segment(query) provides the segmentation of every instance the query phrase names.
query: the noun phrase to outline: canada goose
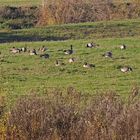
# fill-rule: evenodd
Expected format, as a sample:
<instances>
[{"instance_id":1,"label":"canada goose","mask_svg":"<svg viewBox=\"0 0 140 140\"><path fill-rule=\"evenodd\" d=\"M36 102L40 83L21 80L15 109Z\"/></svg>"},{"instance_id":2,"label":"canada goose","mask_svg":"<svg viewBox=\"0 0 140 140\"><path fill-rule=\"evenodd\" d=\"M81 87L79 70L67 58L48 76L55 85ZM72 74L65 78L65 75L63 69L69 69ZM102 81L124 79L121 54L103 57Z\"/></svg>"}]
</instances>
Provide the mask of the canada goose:
<instances>
[{"instance_id":1,"label":"canada goose","mask_svg":"<svg viewBox=\"0 0 140 140\"><path fill-rule=\"evenodd\" d=\"M124 44L120 46L121 51L122 50L126 49L126 44L125 46Z\"/></svg>"},{"instance_id":2,"label":"canada goose","mask_svg":"<svg viewBox=\"0 0 140 140\"><path fill-rule=\"evenodd\" d=\"M108 58L112 58L112 52L107 52L102 55L103 56L107 58L110 57Z\"/></svg>"},{"instance_id":3,"label":"canada goose","mask_svg":"<svg viewBox=\"0 0 140 140\"><path fill-rule=\"evenodd\" d=\"M91 43L89 43L85 46L88 48L92 48L96 46L96 43L95 45L92 41Z\"/></svg>"},{"instance_id":4,"label":"canada goose","mask_svg":"<svg viewBox=\"0 0 140 140\"><path fill-rule=\"evenodd\" d=\"M33 48L32 52L30 49L29 54L32 55L37 55L35 48L34 50Z\"/></svg>"},{"instance_id":5,"label":"canada goose","mask_svg":"<svg viewBox=\"0 0 140 140\"><path fill-rule=\"evenodd\" d=\"M55 66L58 66L65 65L65 64L57 60L55 62Z\"/></svg>"},{"instance_id":6,"label":"canada goose","mask_svg":"<svg viewBox=\"0 0 140 140\"><path fill-rule=\"evenodd\" d=\"M10 49L10 52L15 53L20 53L20 49L13 47L14 48Z\"/></svg>"},{"instance_id":7,"label":"canada goose","mask_svg":"<svg viewBox=\"0 0 140 140\"><path fill-rule=\"evenodd\" d=\"M48 49L44 46L41 47L43 48L39 48L39 51L44 52Z\"/></svg>"},{"instance_id":8,"label":"canada goose","mask_svg":"<svg viewBox=\"0 0 140 140\"><path fill-rule=\"evenodd\" d=\"M40 57L43 58L48 59L50 57L49 54L41 54Z\"/></svg>"},{"instance_id":9,"label":"canada goose","mask_svg":"<svg viewBox=\"0 0 140 140\"><path fill-rule=\"evenodd\" d=\"M26 47L22 47L21 50L22 52L26 52L27 50L27 48Z\"/></svg>"},{"instance_id":10,"label":"canada goose","mask_svg":"<svg viewBox=\"0 0 140 140\"><path fill-rule=\"evenodd\" d=\"M132 71L132 68L128 66L125 66L120 68L121 72L125 72L123 73L127 72Z\"/></svg>"},{"instance_id":11,"label":"canada goose","mask_svg":"<svg viewBox=\"0 0 140 140\"><path fill-rule=\"evenodd\" d=\"M85 68L91 68L96 66L93 64L89 64L85 62L83 66Z\"/></svg>"},{"instance_id":12,"label":"canada goose","mask_svg":"<svg viewBox=\"0 0 140 140\"><path fill-rule=\"evenodd\" d=\"M69 63L71 63L75 62L75 59L74 58L70 58L69 61Z\"/></svg>"},{"instance_id":13,"label":"canada goose","mask_svg":"<svg viewBox=\"0 0 140 140\"><path fill-rule=\"evenodd\" d=\"M55 66L60 66L60 62L57 60L56 59Z\"/></svg>"},{"instance_id":14,"label":"canada goose","mask_svg":"<svg viewBox=\"0 0 140 140\"><path fill-rule=\"evenodd\" d=\"M72 48L68 50L64 50L64 54L68 55L73 54L73 46L71 45L70 47Z\"/></svg>"}]
</instances>

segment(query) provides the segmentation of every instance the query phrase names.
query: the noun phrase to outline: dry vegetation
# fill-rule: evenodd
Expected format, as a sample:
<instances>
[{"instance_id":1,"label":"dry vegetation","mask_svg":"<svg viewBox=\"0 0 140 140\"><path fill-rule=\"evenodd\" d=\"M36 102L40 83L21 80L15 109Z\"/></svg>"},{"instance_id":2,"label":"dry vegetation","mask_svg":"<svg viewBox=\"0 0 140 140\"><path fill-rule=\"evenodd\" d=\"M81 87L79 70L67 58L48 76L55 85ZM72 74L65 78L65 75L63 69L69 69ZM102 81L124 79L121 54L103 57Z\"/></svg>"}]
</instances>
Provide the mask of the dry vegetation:
<instances>
[{"instance_id":1,"label":"dry vegetation","mask_svg":"<svg viewBox=\"0 0 140 140\"><path fill-rule=\"evenodd\" d=\"M90 22L106 20L123 19L130 19L139 18L140 16L140 2L136 0L129 2L114 2L114 0L103 0L105 1L99 0L49 0L44 0L44 2L43 6L39 5L33 6L17 6L19 7L13 6L0 6L0 28L9 28L16 29L27 28L32 27L38 25L47 25L58 24L71 23Z\"/></svg>"},{"instance_id":2,"label":"dry vegetation","mask_svg":"<svg viewBox=\"0 0 140 140\"><path fill-rule=\"evenodd\" d=\"M42 25L51 24L57 24L68 23L87 22L91 22L103 20L122 19L129 19L136 18L140 17L140 4L138 1L134 1L130 3L129 2L125 3L116 3L112 0L104 0L106 1L98 0L73 0L68 0L70 1L64 0L56 0L58 1L52 0L46 0L42 9L41 20L40 18L39 24L44 24Z\"/></svg>"},{"instance_id":3,"label":"dry vegetation","mask_svg":"<svg viewBox=\"0 0 140 140\"><path fill-rule=\"evenodd\" d=\"M133 89L127 102L124 103L118 95L114 93L110 92L104 94L100 94L93 98L93 97L83 95L71 87L64 93L58 90L54 90L51 92L46 91L46 95L43 98L34 94L27 97L23 97L16 102L15 106L11 110L8 115L4 131L0 133L2 139L6 139L34 140L78 140L76 139L83 140L119 140L138 140L140 137L140 101L138 97L138 87Z\"/></svg>"}]
</instances>

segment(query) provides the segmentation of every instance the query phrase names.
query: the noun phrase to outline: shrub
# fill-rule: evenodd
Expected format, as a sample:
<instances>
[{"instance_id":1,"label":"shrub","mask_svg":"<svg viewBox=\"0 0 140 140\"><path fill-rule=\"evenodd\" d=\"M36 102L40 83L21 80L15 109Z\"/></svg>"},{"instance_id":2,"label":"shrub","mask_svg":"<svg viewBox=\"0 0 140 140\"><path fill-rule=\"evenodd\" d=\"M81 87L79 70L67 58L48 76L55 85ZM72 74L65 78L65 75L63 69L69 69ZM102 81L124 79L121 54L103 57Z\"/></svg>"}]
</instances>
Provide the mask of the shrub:
<instances>
[{"instance_id":1,"label":"shrub","mask_svg":"<svg viewBox=\"0 0 140 140\"><path fill-rule=\"evenodd\" d=\"M39 8L37 7L16 7L4 6L6 7L1 7L0 10L0 21L2 25L1 24L1 28L7 28L7 27L12 29L16 29L27 28L35 26L38 20L39 10Z\"/></svg>"},{"instance_id":2,"label":"shrub","mask_svg":"<svg viewBox=\"0 0 140 140\"><path fill-rule=\"evenodd\" d=\"M80 121L79 112L78 108L75 107L79 105L75 102L80 100L74 97L76 96L71 95L65 96L66 95L61 95L61 92L55 91L44 98L33 95L34 96L25 97L19 100L11 111L9 118L7 132L7 137L13 137L14 134L14 138L29 139L38 139L43 140L48 139L61 138L66 139L69 137L71 137L72 133L75 133L79 125L75 125Z\"/></svg>"},{"instance_id":3,"label":"shrub","mask_svg":"<svg viewBox=\"0 0 140 140\"><path fill-rule=\"evenodd\" d=\"M119 19L126 18L124 19L138 18L140 15L140 11L139 4L135 2L131 3L116 3L112 0L104 0L106 1L98 0L73 0L45 0L44 2L44 6L42 7L40 19L38 23L39 24L43 25L50 24L57 24L68 23L87 22L91 22L105 20Z\"/></svg>"},{"instance_id":4,"label":"shrub","mask_svg":"<svg viewBox=\"0 0 140 140\"><path fill-rule=\"evenodd\" d=\"M67 140L86 140L84 139L93 140L122 140L126 139L129 140L134 139L138 140L140 136L140 102L139 98L135 98L139 95L138 94L132 98L130 97L132 101L128 100L128 102L123 102L120 97L116 94L111 92L97 95L96 97L86 96L79 93L71 87L67 89L67 92L62 92L58 90L51 91L47 91L43 98L36 95L31 95L27 97L23 97L19 99L11 111L8 118L7 127L5 138L21 139L30 140L50 140L60 139ZM132 96L137 89L133 89Z\"/></svg>"}]
</instances>

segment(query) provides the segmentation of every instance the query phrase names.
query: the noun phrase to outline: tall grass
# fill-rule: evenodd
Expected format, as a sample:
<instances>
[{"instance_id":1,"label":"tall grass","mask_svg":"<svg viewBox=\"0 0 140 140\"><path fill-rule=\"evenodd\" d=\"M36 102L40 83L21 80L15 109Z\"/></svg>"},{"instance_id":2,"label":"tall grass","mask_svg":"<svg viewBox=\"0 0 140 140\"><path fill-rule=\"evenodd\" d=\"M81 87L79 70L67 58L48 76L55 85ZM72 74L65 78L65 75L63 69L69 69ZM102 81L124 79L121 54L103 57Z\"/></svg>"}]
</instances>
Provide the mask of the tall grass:
<instances>
[{"instance_id":1,"label":"tall grass","mask_svg":"<svg viewBox=\"0 0 140 140\"><path fill-rule=\"evenodd\" d=\"M104 20L121 19L127 19L138 18L140 13L139 3L134 1L130 3L131 2L122 3L114 2L114 0L104 0L106 1L98 0L53 0L44 0L44 5L41 11L42 15L41 13L40 19L38 23L43 25L50 24L55 24L70 23L87 22L91 22Z\"/></svg>"},{"instance_id":2,"label":"tall grass","mask_svg":"<svg viewBox=\"0 0 140 140\"><path fill-rule=\"evenodd\" d=\"M140 101L138 95L130 99L126 102L122 101L120 97L115 93L111 92L100 94L95 97L86 96L76 91L71 86L66 92L62 92L57 90L46 92L46 96L42 97L35 95L35 94L20 98L15 105L11 110L8 116L7 126L6 124L7 129L4 133L5 139L37 140L87 140L85 139L92 140L133 140L131 139L138 140L140 137ZM134 89L131 94L133 96ZM138 92L137 88L134 90Z\"/></svg>"}]
</instances>

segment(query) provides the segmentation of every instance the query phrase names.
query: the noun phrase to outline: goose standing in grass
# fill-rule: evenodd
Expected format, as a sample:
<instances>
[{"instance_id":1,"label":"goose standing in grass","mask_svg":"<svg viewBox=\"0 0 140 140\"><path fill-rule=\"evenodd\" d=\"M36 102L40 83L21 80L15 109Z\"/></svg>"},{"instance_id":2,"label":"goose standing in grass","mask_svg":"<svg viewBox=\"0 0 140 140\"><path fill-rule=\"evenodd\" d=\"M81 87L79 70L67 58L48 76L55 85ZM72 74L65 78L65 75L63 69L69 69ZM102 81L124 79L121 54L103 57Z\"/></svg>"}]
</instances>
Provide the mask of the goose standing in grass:
<instances>
[{"instance_id":1,"label":"goose standing in grass","mask_svg":"<svg viewBox=\"0 0 140 140\"><path fill-rule=\"evenodd\" d=\"M49 54L41 54L40 57L42 58L49 59L50 55L49 57Z\"/></svg>"},{"instance_id":2,"label":"goose standing in grass","mask_svg":"<svg viewBox=\"0 0 140 140\"><path fill-rule=\"evenodd\" d=\"M111 53L110 51L105 53L101 56L103 56L107 58L112 58L112 51Z\"/></svg>"},{"instance_id":3,"label":"goose standing in grass","mask_svg":"<svg viewBox=\"0 0 140 140\"><path fill-rule=\"evenodd\" d=\"M57 60L56 59L55 66L60 66L61 65L59 61Z\"/></svg>"},{"instance_id":4,"label":"goose standing in grass","mask_svg":"<svg viewBox=\"0 0 140 140\"><path fill-rule=\"evenodd\" d=\"M20 49L13 47L14 48L10 49L10 52L15 53L20 53Z\"/></svg>"},{"instance_id":5,"label":"goose standing in grass","mask_svg":"<svg viewBox=\"0 0 140 140\"><path fill-rule=\"evenodd\" d=\"M97 45L96 44L95 45L92 41L91 43L89 43L85 46L88 48L93 48Z\"/></svg>"},{"instance_id":6,"label":"goose standing in grass","mask_svg":"<svg viewBox=\"0 0 140 140\"><path fill-rule=\"evenodd\" d=\"M85 68L91 68L96 66L93 64L88 64L86 61L83 66Z\"/></svg>"},{"instance_id":7,"label":"goose standing in grass","mask_svg":"<svg viewBox=\"0 0 140 140\"><path fill-rule=\"evenodd\" d=\"M120 68L121 72L127 73L125 72L131 72L132 70L132 68L128 66L125 66Z\"/></svg>"},{"instance_id":8,"label":"goose standing in grass","mask_svg":"<svg viewBox=\"0 0 140 140\"><path fill-rule=\"evenodd\" d=\"M31 50L29 52L30 55L37 55L37 53L35 49Z\"/></svg>"},{"instance_id":9,"label":"goose standing in grass","mask_svg":"<svg viewBox=\"0 0 140 140\"><path fill-rule=\"evenodd\" d=\"M70 58L68 61L70 62L68 63L72 63L76 61L75 60L74 58Z\"/></svg>"},{"instance_id":10,"label":"goose standing in grass","mask_svg":"<svg viewBox=\"0 0 140 140\"><path fill-rule=\"evenodd\" d=\"M71 45L69 50L64 50L64 54L68 55L73 54L73 46Z\"/></svg>"},{"instance_id":11,"label":"goose standing in grass","mask_svg":"<svg viewBox=\"0 0 140 140\"><path fill-rule=\"evenodd\" d=\"M126 45L124 44L120 46L121 51L122 50L125 50L126 49Z\"/></svg>"}]
</instances>

